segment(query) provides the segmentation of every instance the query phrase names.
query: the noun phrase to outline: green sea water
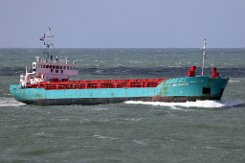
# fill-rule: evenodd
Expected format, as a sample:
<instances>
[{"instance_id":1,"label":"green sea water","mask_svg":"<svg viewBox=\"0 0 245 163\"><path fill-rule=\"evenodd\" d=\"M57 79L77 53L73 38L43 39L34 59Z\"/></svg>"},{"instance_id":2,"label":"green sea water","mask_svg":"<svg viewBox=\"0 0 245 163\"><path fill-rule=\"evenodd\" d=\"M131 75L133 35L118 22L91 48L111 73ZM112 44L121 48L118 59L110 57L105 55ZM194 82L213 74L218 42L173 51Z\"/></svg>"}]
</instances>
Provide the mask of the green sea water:
<instances>
[{"instance_id":1,"label":"green sea water","mask_svg":"<svg viewBox=\"0 0 245 163\"><path fill-rule=\"evenodd\" d=\"M0 162L83 162L87 163L102 162L142 163L157 162L204 162L224 162L228 163L245 162L245 126L245 49L208 49L207 53L205 74L210 75L210 67L216 66L221 76L230 77L229 83L220 102L214 101L203 101L179 103L128 101L124 103L103 105L85 106L79 105L57 106L38 106L28 105L15 101L8 92L8 84L18 83L20 73L24 72L26 66L30 66L35 57L43 55L41 49L0 49ZM56 49L51 51L63 61L65 57L69 56L69 62L75 61L80 67L80 74L73 79L99 79L163 77L174 77L185 76L189 66L194 65L200 67L202 62L202 50L198 49ZM197 74L201 74L199 68Z\"/></svg>"}]
</instances>

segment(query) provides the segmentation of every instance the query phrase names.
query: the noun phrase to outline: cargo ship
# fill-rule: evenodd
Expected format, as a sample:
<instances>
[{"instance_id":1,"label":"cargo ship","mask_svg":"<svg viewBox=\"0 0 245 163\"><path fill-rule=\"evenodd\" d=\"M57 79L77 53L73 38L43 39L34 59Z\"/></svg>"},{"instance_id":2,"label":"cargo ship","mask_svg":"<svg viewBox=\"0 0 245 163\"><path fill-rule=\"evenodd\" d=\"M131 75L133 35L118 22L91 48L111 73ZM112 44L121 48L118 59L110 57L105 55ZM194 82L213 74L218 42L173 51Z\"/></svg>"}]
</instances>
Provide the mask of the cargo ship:
<instances>
[{"instance_id":1,"label":"cargo ship","mask_svg":"<svg viewBox=\"0 0 245 163\"><path fill-rule=\"evenodd\" d=\"M203 57L202 72L200 75L196 75L196 66L192 66L185 76L173 78L153 78L131 79L115 79L93 80L69 80L73 76L78 75L78 65L75 63L68 63L67 57L65 63L60 62L58 58L53 56L49 52L45 52L48 56L45 58L36 57L30 69L26 68L25 74L20 74L20 83L10 85L9 89L12 96L17 100L26 104L43 105L68 105L75 104L90 105L122 102L130 100L173 102L180 102L202 100L221 100L222 95L229 80L229 78L221 78L215 67L213 67L210 76L204 75L204 69L206 49L207 44L205 39L203 51ZM53 47L51 31L50 27L47 33L39 40L43 41L43 45L48 49Z\"/></svg>"}]
</instances>

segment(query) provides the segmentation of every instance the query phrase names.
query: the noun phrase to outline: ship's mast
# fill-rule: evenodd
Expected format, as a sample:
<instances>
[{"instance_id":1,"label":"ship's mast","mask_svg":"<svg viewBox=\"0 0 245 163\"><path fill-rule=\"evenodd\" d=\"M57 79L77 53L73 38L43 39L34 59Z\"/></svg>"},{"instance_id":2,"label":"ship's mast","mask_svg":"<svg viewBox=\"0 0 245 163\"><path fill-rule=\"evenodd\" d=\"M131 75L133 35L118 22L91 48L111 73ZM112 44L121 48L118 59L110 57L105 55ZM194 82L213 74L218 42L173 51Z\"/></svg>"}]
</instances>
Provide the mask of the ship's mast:
<instances>
[{"instance_id":1,"label":"ship's mast","mask_svg":"<svg viewBox=\"0 0 245 163\"><path fill-rule=\"evenodd\" d=\"M205 60L206 50L207 45L207 41L205 37L204 42L203 53L203 57L202 70L202 77L204 74Z\"/></svg>"},{"instance_id":2,"label":"ship's mast","mask_svg":"<svg viewBox=\"0 0 245 163\"><path fill-rule=\"evenodd\" d=\"M54 45L52 39L53 39L53 35L51 33L51 26L50 28L49 26L48 31L47 33L43 35L44 36L40 38L40 41L43 41L43 45L48 49L50 48L54 48ZM51 55L50 57L49 52L47 49L47 51L43 51L44 54L47 54L47 57L46 62L49 62L53 60L53 56Z\"/></svg>"},{"instance_id":3,"label":"ship's mast","mask_svg":"<svg viewBox=\"0 0 245 163\"><path fill-rule=\"evenodd\" d=\"M51 48L52 47L53 49L54 46L53 41L52 43L53 35L51 35L51 28L50 26L46 35L44 33L44 44L47 48Z\"/></svg>"}]
</instances>

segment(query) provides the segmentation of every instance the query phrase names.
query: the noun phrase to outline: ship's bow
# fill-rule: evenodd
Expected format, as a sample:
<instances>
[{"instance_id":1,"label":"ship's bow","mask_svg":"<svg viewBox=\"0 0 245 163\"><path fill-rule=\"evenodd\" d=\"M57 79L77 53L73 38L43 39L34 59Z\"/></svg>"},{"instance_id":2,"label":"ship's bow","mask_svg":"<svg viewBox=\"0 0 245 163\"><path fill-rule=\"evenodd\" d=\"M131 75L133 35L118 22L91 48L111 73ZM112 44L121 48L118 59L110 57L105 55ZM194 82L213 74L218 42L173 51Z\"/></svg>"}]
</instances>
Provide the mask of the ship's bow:
<instances>
[{"instance_id":1,"label":"ship's bow","mask_svg":"<svg viewBox=\"0 0 245 163\"><path fill-rule=\"evenodd\" d=\"M228 83L229 79L230 78L213 78L215 79L210 79L210 95L213 99L220 100L222 97L224 91ZM203 93L205 93L204 91Z\"/></svg>"},{"instance_id":2,"label":"ship's bow","mask_svg":"<svg viewBox=\"0 0 245 163\"><path fill-rule=\"evenodd\" d=\"M169 79L161 83L158 88L159 88L159 95L157 100L173 102L195 101L198 100L220 100L222 96L227 84L229 80L229 78L224 78L218 77L214 78L206 76L195 76L193 77L187 77L175 78Z\"/></svg>"}]
</instances>

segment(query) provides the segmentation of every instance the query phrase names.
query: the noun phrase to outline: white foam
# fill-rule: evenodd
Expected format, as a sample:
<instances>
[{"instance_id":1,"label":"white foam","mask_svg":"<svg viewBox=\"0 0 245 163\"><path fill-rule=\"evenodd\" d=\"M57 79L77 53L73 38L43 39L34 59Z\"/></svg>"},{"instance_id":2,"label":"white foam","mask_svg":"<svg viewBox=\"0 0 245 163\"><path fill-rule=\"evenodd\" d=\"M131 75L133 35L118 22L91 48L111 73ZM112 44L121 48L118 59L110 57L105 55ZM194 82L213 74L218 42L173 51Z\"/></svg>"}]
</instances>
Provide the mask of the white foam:
<instances>
[{"instance_id":1,"label":"white foam","mask_svg":"<svg viewBox=\"0 0 245 163\"><path fill-rule=\"evenodd\" d=\"M229 83L240 83L240 80L235 79L231 79L230 78Z\"/></svg>"},{"instance_id":2,"label":"white foam","mask_svg":"<svg viewBox=\"0 0 245 163\"><path fill-rule=\"evenodd\" d=\"M119 138L115 138L108 136L96 135L92 135L95 137L99 139L107 139L114 140Z\"/></svg>"},{"instance_id":3,"label":"white foam","mask_svg":"<svg viewBox=\"0 0 245 163\"><path fill-rule=\"evenodd\" d=\"M122 120L131 121L135 121L135 122L145 119L143 118L126 118Z\"/></svg>"},{"instance_id":4,"label":"white foam","mask_svg":"<svg viewBox=\"0 0 245 163\"><path fill-rule=\"evenodd\" d=\"M18 107L16 106L22 106L27 104L25 104L17 101L13 98L7 98L4 97L0 98L0 107L14 106Z\"/></svg>"},{"instance_id":5,"label":"white foam","mask_svg":"<svg viewBox=\"0 0 245 163\"><path fill-rule=\"evenodd\" d=\"M124 103L129 104L139 104L144 105L161 106L166 106L172 108L170 109L179 110L184 110L180 108L177 107L192 108L190 107L201 108L220 108L233 107L243 105L245 105L245 102L243 101L234 100L232 101L220 101L204 100L206 101L201 101L189 102L191 101L183 102L154 102L136 101L127 101Z\"/></svg>"},{"instance_id":6,"label":"white foam","mask_svg":"<svg viewBox=\"0 0 245 163\"><path fill-rule=\"evenodd\" d=\"M92 108L89 110L98 111L104 111L109 110L109 108L105 108L101 107L102 108Z\"/></svg>"},{"instance_id":7,"label":"white foam","mask_svg":"<svg viewBox=\"0 0 245 163\"><path fill-rule=\"evenodd\" d=\"M137 140L133 140L134 143L141 145L145 145L147 144L143 141Z\"/></svg>"}]
</instances>

